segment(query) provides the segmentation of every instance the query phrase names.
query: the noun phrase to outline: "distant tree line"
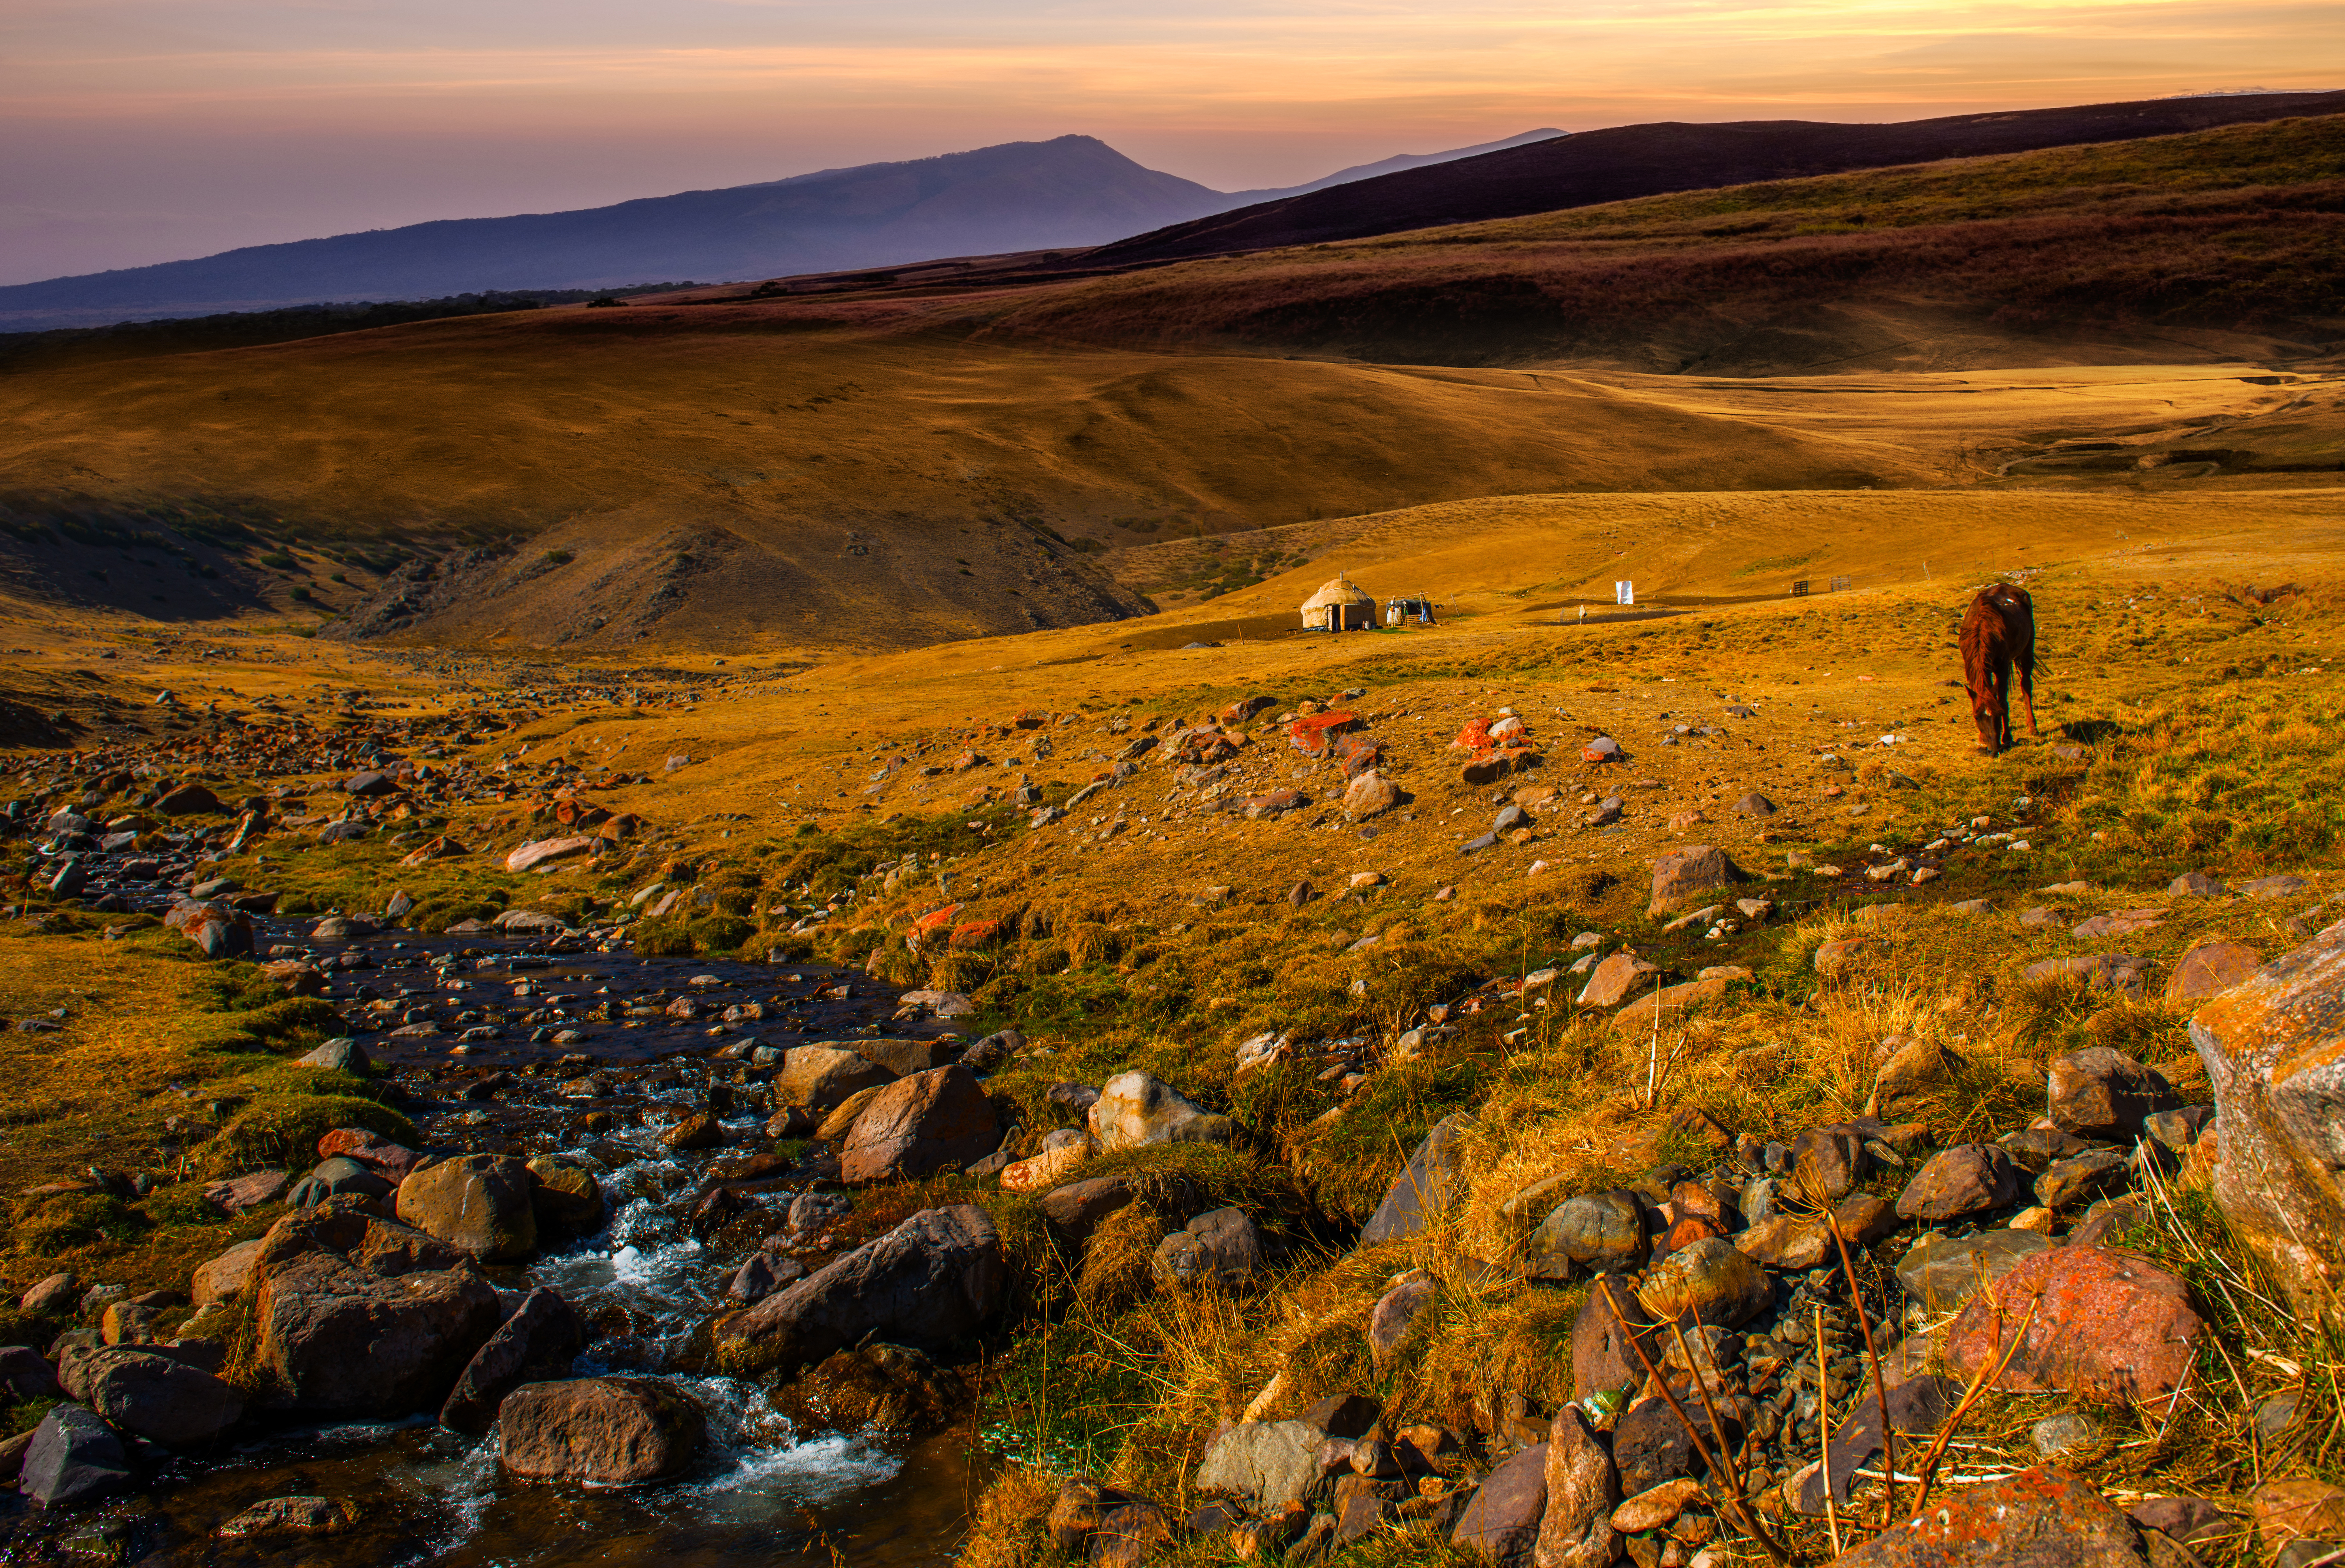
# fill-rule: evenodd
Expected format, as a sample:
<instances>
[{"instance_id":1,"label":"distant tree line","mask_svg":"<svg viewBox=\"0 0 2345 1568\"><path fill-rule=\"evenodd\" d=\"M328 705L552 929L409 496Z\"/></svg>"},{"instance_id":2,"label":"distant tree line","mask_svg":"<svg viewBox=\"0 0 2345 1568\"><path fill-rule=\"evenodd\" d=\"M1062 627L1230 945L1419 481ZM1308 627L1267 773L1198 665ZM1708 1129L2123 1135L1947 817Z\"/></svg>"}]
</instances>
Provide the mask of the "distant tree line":
<instances>
[{"instance_id":1,"label":"distant tree line","mask_svg":"<svg viewBox=\"0 0 2345 1568\"><path fill-rule=\"evenodd\" d=\"M118 323L104 327L0 334L0 373L40 369L66 365L249 347L427 320L614 299L618 295L695 287L688 281L643 283L618 289L540 289L466 293L423 300L328 302L262 311Z\"/></svg>"}]
</instances>

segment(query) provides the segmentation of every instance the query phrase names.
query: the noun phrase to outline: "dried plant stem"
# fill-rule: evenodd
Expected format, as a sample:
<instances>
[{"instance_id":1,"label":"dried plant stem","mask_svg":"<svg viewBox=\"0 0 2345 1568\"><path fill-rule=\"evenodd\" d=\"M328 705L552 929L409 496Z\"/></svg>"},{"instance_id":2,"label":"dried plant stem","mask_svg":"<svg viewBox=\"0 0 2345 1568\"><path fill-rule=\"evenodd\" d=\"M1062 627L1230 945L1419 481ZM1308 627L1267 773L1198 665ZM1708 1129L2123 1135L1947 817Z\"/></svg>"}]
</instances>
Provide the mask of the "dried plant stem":
<instances>
[{"instance_id":1,"label":"dried plant stem","mask_svg":"<svg viewBox=\"0 0 2345 1568\"><path fill-rule=\"evenodd\" d=\"M1918 1472L1918 1492L1913 1509L1917 1514L1925 1508L1936 1469L1947 1446L1984 1388L1999 1378L2018 1350L2032 1321L2037 1303L2032 1300L2009 1346L1991 1369L1983 1365L1937 1436ZM1999 1303L1995 1321L1999 1335L2002 1320Z\"/></svg>"},{"instance_id":2,"label":"dried plant stem","mask_svg":"<svg viewBox=\"0 0 2345 1568\"><path fill-rule=\"evenodd\" d=\"M1613 1296L1609 1280L1599 1278L1596 1285L1617 1322L1629 1330L1626 1337L1641 1367L1680 1421L1713 1480L1730 1474L1723 1462L1713 1460L1711 1451L1665 1380L1661 1378ZM1793 1560L1789 1550L1759 1524L1738 1482L1728 1488L1726 1500L1739 1525L1782 1568L1789 1568ZM1697 1370L1695 1381L1699 1389L1702 1381Z\"/></svg>"},{"instance_id":3,"label":"dried plant stem","mask_svg":"<svg viewBox=\"0 0 2345 1568\"><path fill-rule=\"evenodd\" d=\"M1831 1413L1829 1393L1828 1361L1822 1306L1820 1301L1814 1308L1814 1330L1817 1373L1820 1471L1823 1486L1823 1495L1832 1547L1834 1555L1838 1556L1842 1550L1830 1465Z\"/></svg>"},{"instance_id":4,"label":"dried plant stem","mask_svg":"<svg viewBox=\"0 0 2345 1568\"><path fill-rule=\"evenodd\" d=\"M1872 1367L1878 1410L1883 1429L1884 1482L1881 1528L1886 1530L1893 1518L1896 1468L1895 1435L1887 1407L1885 1383L1879 1354L1847 1245L1837 1226L1836 1218L1827 1209L1824 1218L1835 1243L1849 1288L1851 1305L1858 1319Z\"/></svg>"}]
</instances>

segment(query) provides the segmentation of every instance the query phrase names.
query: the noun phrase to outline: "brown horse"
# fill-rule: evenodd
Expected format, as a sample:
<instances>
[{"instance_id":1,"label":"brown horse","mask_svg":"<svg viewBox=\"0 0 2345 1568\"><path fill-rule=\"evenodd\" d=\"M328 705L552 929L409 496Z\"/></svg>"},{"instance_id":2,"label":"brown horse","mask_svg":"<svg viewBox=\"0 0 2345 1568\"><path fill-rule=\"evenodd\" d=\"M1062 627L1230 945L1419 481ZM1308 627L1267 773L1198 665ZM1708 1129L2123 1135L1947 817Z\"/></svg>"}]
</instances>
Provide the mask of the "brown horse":
<instances>
[{"instance_id":1,"label":"brown horse","mask_svg":"<svg viewBox=\"0 0 2345 1568\"><path fill-rule=\"evenodd\" d=\"M1980 745L1991 754L1998 754L2014 740L2008 701L2012 669L2016 666L2032 735L2040 735L2033 705L2032 683L2035 666L2035 625L2031 596L2022 588L1999 582L1977 593L1959 626L1958 640L1965 685L1971 697Z\"/></svg>"}]
</instances>

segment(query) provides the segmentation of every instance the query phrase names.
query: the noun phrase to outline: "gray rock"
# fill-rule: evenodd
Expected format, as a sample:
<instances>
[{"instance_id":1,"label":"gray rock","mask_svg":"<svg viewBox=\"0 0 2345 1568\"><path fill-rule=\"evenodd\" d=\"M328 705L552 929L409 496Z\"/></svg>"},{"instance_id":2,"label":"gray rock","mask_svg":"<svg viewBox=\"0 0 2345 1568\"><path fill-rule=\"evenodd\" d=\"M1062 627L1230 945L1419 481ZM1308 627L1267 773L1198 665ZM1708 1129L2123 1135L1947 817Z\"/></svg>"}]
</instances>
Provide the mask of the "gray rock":
<instances>
[{"instance_id":1,"label":"gray rock","mask_svg":"<svg viewBox=\"0 0 2345 1568\"><path fill-rule=\"evenodd\" d=\"M2088 1417L2076 1412L2066 1412L2041 1419L2030 1427L2030 1441L2036 1452L2045 1459L2054 1459L2090 1448L2100 1437L2100 1426Z\"/></svg>"},{"instance_id":2,"label":"gray rock","mask_svg":"<svg viewBox=\"0 0 2345 1568\"><path fill-rule=\"evenodd\" d=\"M1637 1296L1644 1308L1658 1319L1734 1328L1747 1321L1772 1302L1773 1286L1761 1264L1721 1236L1707 1236L1670 1253L1650 1270Z\"/></svg>"},{"instance_id":3,"label":"gray rock","mask_svg":"<svg viewBox=\"0 0 2345 1568\"><path fill-rule=\"evenodd\" d=\"M1458 1170L1465 1121L1453 1116L1436 1124L1413 1155L1361 1233L1361 1245L1368 1247L1420 1235L1446 1215L1464 1192Z\"/></svg>"},{"instance_id":4,"label":"gray rock","mask_svg":"<svg viewBox=\"0 0 2345 1568\"><path fill-rule=\"evenodd\" d=\"M1307 1502L1320 1494L1325 1478L1318 1463L1318 1449L1330 1434L1308 1421L1295 1420L1272 1422L1241 1422L1228 1429L1209 1447L1196 1472L1193 1484L1201 1491L1227 1492L1246 1498L1261 1507L1276 1509L1289 1502Z\"/></svg>"},{"instance_id":5,"label":"gray rock","mask_svg":"<svg viewBox=\"0 0 2345 1568\"><path fill-rule=\"evenodd\" d=\"M371 1071L371 1059L355 1039L344 1037L328 1040L298 1058L298 1064L364 1077Z\"/></svg>"},{"instance_id":6,"label":"gray rock","mask_svg":"<svg viewBox=\"0 0 2345 1568\"><path fill-rule=\"evenodd\" d=\"M1934 1232L1925 1236L1902 1258L1895 1271L1907 1295L1934 1313L1952 1310L1968 1300L1983 1285L1998 1280L2027 1257L2054 1246L2050 1239L2035 1231L1999 1229L1958 1240Z\"/></svg>"},{"instance_id":7,"label":"gray rock","mask_svg":"<svg viewBox=\"0 0 2345 1568\"><path fill-rule=\"evenodd\" d=\"M1468 1501L1452 1534L1452 1545L1478 1554L1494 1568L1529 1568L1547 1508L1547 1442L1528 1446L1497 1465Z\"/></svg>"},{"instance_id":8,"label":"gray rock","mask_svg":"<svg viewBox=\"0 0 2345 1568\"><path fill-rule=\"evenodd\" d=\"M41 1506L66 1506L92 1502L130 1490L135 1477L121 1439L101 1417L79 1406L59 1404L46 1413L24 1454L19 1486L24 1494Z\"/></svg>"},{"instance_id":9,"label":"gray rock","mask_svg":"<svg viewBox=\"0 0 2345 1568\"><path fill-rule=\"evenodd\" d=\"M1965 1144L1944 1150L1929 1160L1903 1190L1896 1203L1896 1214L1902 1219L1934 1224L2005 1207L2017 1199L2021 1191L2020 1176L2006 1151L1992 1144Z\"/></svg>"},{"instance_id":10,"label":"gray rock","mask_svg":"<svg viewBox=\"0 0 2345 1568\"><path fill-rule=\"evenodd\" d=\"M585 1325L557 1291L541 1287L531 1290L515 1310L473 1356L439 1411L439 1424L452 1430L478 1433L488 1431L505 1395L524 1382L563 1379L570 1374L573 1360L586 1338Z\"/></svg>"},{"instance_id":11,"label":"gray rock","mask_svg":"<svg viewBox=\"0 0 2345 1568\"><path fill-rule=\"evenodd\" d=\"M1551 1211L1524 1244L1524 1270L1530 1278L1554 1280L1568 1279L1574 1269L1600 1273L1634 1270L1644 1264L1650 1247L1644 1208L1636 1195L1622 1189L1573 1197Z\"/></svg>"},{"instance_id":12,"label":"gray rock","mask_svg":"<svg viewBox=\"0 0 2345 1568\"><path fill-rule=\"evenodd\" d=\"M2058 1211L2089 1199L2125 1190L2129 1184L2130 1174L2126 1158L2113 1150L2093 1149L2067 1159L2053 1162L2033 1183L2037 1203Z\"/></svg>"},{"instance_id":13,"label":"gray rock","mask_svg":"<svg viewBox=\"0 0 2345 1568\"><path fill-rule=\"evenodd\" d=\"M1775 814L1778 809L1774 803L1762 794L1753 792L1736 801L1731 809L1739 814L1754 817L1762 817Z\"/></svg>"},{"instance_id":14,"label":"gray rock","mask_svg":"<svg viewBox=\"0 0 2345 1568\"><path fill-rule=\"evenodd\" d=\"M891 1230L721 1324L716 1344L720 1364L739 1376L815 1362L874 1333L920 1349L939 1348L975 1331L1001 1304L1005 1283L1000 1241L990 1216L974 1205L959 1205L919 1211Z\"/></svg>"},{"instance_id":15,"label":"gray rock","mask_svg":"<svg viewBox=\"0 0 2345 1568\"><path fill-rule=\"evenodd\" d=\"M2187 1154L2194 1148L2204 1130L2215 1119L2216 1108L2213 1105L2195 1105L2155 1113L2144 1118L2143 1135L2178 1154Z\"/></svg>"},{"instance_id":16,"label":"gray rock","mask_svg":"<svg viewBox=\"0 0 2345 1568\"><path fill-rule=\"evenodd\" d=\"M1545 1502L1533 1555L1540 1568L1600 1568L1612 1562L1619 1549L1609 1522L1621 1499L1619 1475L1610 1454L1578 1408L1567 1405L1552 1421L1545 1457Z\"/></svg>"},{"instance_id":17,"label":"gray rock","mask_svg":"<svg viewBox=\"0 0 2345 1568\"><path fill-rule=\"evenodd\" d=\"M2242 884L2238 891L2252 898L2268 900L2298 896L2309 891L2311 885L2306 878L2291 875L2282 875L2252 879Z\"/></svg>"},{"instance_id":18,"label":"gray rock","mask_svg":"<svg viewBox=\"0 0 2345 1568\"><path fill-rule=\"evenodd\" d=\"M78 1371L77 1381L91 1408L115 1428L172 1448L194 1447L214 1442L233 1427L245 1410L242 1396L220 1379L167 1356L115 1347L95 1352Z\"/></svg>"},{"instance_id":19,"label":"gray rock","mask_svg":"<svg viewBox=\"0 0 2345 1568\"><path fill-rule=\"evenodd\" d=\"M2218 878L2203 871L2193 871L2178 877L2169 885L2167 891L2170 897L2219 898L2228 895L2229 889Z\"/></svg>"},{"instance_id":20,"label":"gray rock","mask_svg":"<svg viewBox=\"0 0 2345 1568\"><path fill-rule=\"evenodd\" d=\"M1243 1210L1233 1207L1213 1210L1192 1219L1184 1228L1162 1238L1152 1259L1152 1274L1162 1282L1196 1282L1234 1286L1251 1278L1263 1263L1263 1249L1257 1229Z\"/></svg>"},{"instance_id":21,"label":"gray rock","mask_svg":"<svg viewBox=\"0 0 2345 1568\"><path fill-rule=\"evenodd\" d=\"M1702 901L1703 895L1749 880L1748 875L1721 850L1713 846L1692 845L1661 855L1654 864L1649 915L1656 916Z\"/></svg>"},{"instance_id":22,"label":"gray rock","mask_svg":"<svg viewBox=\"0 0 2345 1568\"><path fill-rule=\"evenodd\" d=\"M2038 1174L2056 1160L2083 1153L2094 1146L2089 1141L2053 1128L2037 1127L2005 1135L1996 1142L2021 1168L2032 1174Z\"/></svg>"},{"instance_id":23,"label":"gray rock","mask_svg":"<svg viewBox=\"0 0 2345 1568\"><path fill-rule=\"evenodd\" d=\"M2338 1281L2345 1279L2345 1121L2336 1111L2345 1101L2345 1063L2334 1047L2345 1029L2345 926L2333 926L2201 1008L2189 1023L2190 1036L2213 1086L2220 1157L2214 1174L2214 1195L2234 1229L2259 1254L2305 1317L2334 1313Z\"/></svg>"},{"instance_id":24,"label":"gray rock","mask_svg":"<svg viewBox=\"0 0 2345 1568\"><path fill-rule=\"evenodd\" d=\"M1431 1278L1414 1271L1381 1297L1371 1310L1366 1336L1374 1365L1380 1371L1391 1365L1418 1320L1436 1299L1437 1289Z\"/></svg>"},{"instance_id":25,"label":"gray rock","mask_svg":"<svg viewBox=\"0 0 2345 1568\"><path fill-rule=\"evenodd\" d=\"M2163 1076L2112 1048L2096 1047L2055 1058L2048 1066L2047 1116L2061 1130L2086 1138L2114 1138L2131 1142L2147 1115L2178 1107L2179 1100Z\"/></svg>"}]
</instances>

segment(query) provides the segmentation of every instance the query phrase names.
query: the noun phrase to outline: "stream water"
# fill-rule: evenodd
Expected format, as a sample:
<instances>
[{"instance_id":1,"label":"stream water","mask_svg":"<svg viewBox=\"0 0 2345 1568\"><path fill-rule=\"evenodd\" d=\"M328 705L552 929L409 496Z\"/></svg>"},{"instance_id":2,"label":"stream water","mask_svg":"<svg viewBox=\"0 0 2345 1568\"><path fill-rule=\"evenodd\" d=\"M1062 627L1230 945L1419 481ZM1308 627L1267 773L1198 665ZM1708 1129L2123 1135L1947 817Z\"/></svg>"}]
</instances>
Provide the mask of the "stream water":
<instances>
[{"instance_id":1,"label":"stream water","mask_svg":"<svg viewBox=\"0 0 2345 1568\"><path fill-rule=\"evenodd\" d=\"M313 940L311 920L256 919L261 956L310 957L330 975L330 998L351 1016L380 998L397 1005L389 1021L433 1022L441 1034L357 1037L397 1087L428 1148L567 1155L594 1170L609 1202L602 1230L488 1274L503 1290L553 1287L595 1330L574 1371L671 1374L706 1408L709 1442L691 1474L663 1484L604 1489L521 1483L500 1474L495 1433L479 1439L439 1428L427 1411L399 1421L249 1421L228 1449L170 1459L151 1489L72 1526L66 1539L115 1562L527 1568L584 1563L644 1568L771 1561L919 1566L950 1561L983 1472L968 1421L915 1442L866 1433L797 1431L757 1385L705 1373L692 1348L756 1233L782 1229L796 1195L837 1189L835 1156L817 1146L800 1164L751 1187L732 1222L695 1238L692 1214L718 1162L760 1149L765 1075L746 1055L760 1045L942 1032L951 1026L926 1017L898 1022L895 995L854 971L637 956L620 943L378 933L348 942ZM218 1527L256 1501L316 1494L358 1504L356 1527L328 1537L218 1539ZM672 1151L661 1135L681 1115L712 1107L724 1116L730 1148ZM113 891L140 910L168 906L162 885L107 877L106 856L91 856L89 894ZM57 1538L36 1525L0 1550L3 1560L42 1561ZM589 1071L602 1080L594 1098L568 1092ZM828 1259L817 1237L802 1255L809 1270ZM668 1011L687 996L692 1017Z\"/></svg>"}]
</instances>

